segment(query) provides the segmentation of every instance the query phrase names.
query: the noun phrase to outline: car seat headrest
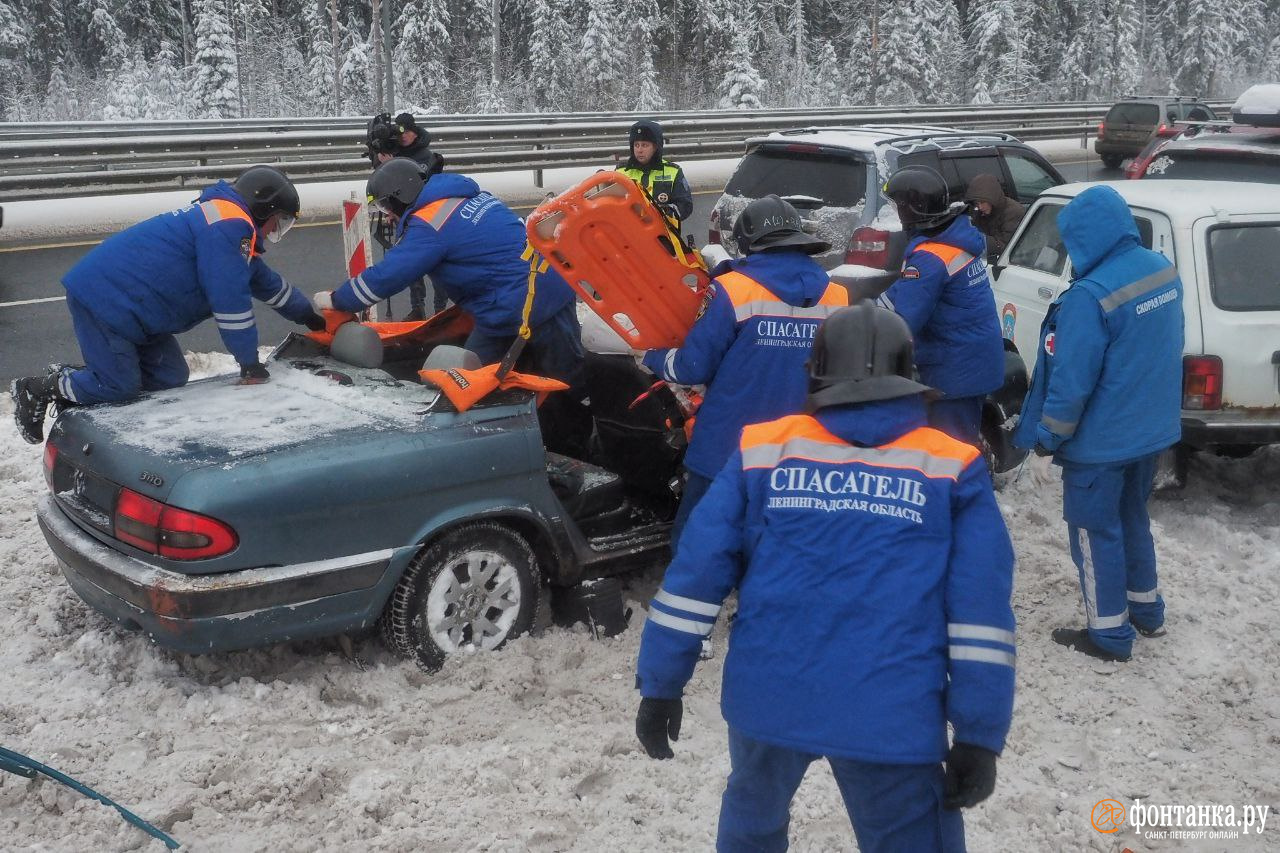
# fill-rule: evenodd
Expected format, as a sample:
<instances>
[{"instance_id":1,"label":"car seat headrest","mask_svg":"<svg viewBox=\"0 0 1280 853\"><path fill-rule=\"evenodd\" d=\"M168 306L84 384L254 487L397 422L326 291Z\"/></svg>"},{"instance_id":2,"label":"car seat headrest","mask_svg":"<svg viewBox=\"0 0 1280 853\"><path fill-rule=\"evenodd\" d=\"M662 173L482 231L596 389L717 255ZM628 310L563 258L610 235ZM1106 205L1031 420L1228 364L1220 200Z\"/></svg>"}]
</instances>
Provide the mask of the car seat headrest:
<instances>
[{"instance_id":1,"label":"car seat headrest","mask_svg":"<svg viewBox=\"0 0 1280 853\"><path fill-rule=\"evenodd\" d=\"M375 329L357 322L347 322L338 328L331 343L330 352L333 357L347 364L364 368L377 368L383 363L383 344Z\"/></svg>"},{"instance_id":2,"label":"car seat headrest","mask_svg":"<svg viewBox=\"0 0 1280 853\"><path fill-rule=\"evenodd\" d=\"M429 354L423 366L422 370L447 370L451 369L474 370L483 366L480 357L473 352L461 347L441 344L435 347Z\"/></svg>"}]
</instances>

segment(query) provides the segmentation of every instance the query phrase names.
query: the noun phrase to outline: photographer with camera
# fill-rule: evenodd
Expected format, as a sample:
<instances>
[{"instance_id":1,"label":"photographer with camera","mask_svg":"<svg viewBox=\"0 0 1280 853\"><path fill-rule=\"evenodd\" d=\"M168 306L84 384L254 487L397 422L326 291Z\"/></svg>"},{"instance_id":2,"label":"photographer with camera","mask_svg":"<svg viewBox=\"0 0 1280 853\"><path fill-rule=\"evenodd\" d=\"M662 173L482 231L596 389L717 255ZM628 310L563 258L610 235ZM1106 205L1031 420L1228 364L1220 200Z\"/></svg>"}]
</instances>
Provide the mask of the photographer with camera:
<instances>
[{"instance_id":1,"label":"photographer with camera","mask_svg":"<svg viewBox=\"0 0 1280 853\"><path fill-rule=\"evenodd\" d=\"M444 158L430 149L431 136L427 130L418 126L411 112L402 112L393 119L389 113L378 114L369 121L366 139L367 155L374 168L396 157L406 157L422 165L433 175L443 170ZM421 280L409 285L410 310L405 319L410 321L425 319L428 315L426 307L426 280ZM379 212L373 215L373 234L384 252L392 248L394 237L394 225ZM433 303L431 315L443 310L448 300L442 289L433 286Z\"/></svg>"}]
</instances>

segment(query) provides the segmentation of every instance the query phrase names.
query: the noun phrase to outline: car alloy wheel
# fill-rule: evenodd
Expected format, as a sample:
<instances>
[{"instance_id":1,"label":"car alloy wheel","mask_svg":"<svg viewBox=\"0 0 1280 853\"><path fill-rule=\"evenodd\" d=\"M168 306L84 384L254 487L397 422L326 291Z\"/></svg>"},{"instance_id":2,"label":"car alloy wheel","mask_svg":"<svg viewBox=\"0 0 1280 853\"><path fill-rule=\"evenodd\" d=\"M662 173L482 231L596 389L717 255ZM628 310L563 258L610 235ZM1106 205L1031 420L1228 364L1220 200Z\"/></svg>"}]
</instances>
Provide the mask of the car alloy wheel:
<instances>
[{"instance_id":1,"label":"car alloy wheel","mask_svg":"<svg viewBox=\"0 0 1280 853\"><path fill-rule=\"evenodd\" d=\"M479 522L452 529L427 544L408 566L396 586L381 617L381 632L386 645L400 657L413 658L427 671L436 671L448 656L495 650L512 638L527 632L535 625L539 601L540 573L536 557L527 541L512 529L496 522Z\"/></svg>"},{"instance_id":2,"label":"car alloy wheel","mask_svg":"<svg viewBox=\"0 0 1280 853\"><path fill-rule=\"evenodd\" d=\"M495 551L471 550L463 553L435 576L426 596L426 627L435 643L447 654L495 649L506 638L519 613L521 591L515 566Z\"/></svg>"}]
</instances>

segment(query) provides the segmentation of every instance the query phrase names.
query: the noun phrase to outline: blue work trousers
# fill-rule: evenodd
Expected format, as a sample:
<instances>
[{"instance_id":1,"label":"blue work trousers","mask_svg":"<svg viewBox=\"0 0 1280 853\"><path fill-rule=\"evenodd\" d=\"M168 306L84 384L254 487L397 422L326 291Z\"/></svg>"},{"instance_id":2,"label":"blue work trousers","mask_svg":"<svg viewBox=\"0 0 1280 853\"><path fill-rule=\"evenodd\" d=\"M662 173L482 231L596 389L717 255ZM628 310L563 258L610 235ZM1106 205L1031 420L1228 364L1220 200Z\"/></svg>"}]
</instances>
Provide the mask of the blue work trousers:
<instances>
[{"instance_id":1,"label":"blue work trousers","mask_svg":"<svg viewBox=\"0 0 1280 853\"><path fill-rule=\"evenodd\" d=\"M885 764L827 757L847 809L861 853L962 853L965 849L963 820L959 811L942 808L944 771L941 764ZM790 803L810 764L822 756L756 741L729 727L731 771L723 797L718 829L717 850L721 853L770 853L787 850Z\"/></svg>"},{"instance_id":2,"label":"blue work trousers","mask_svg":"<svg viewBox=\"0 0 1280 853\"><path fill-rule=\"evenodd\" d=\"M1163 625L1165 604L1158 588L1156 559L1147 506L1157 465L1158 453L1125 463L1092 465L1063 463L1064 519L1068 525L1072 558L1078 569L1090 638L1100 647L1120 655L1130 655L1135 631L1131 621L1149 630Z\"/></svg>"},{"instance_id":3,"label":"blue work trousers","mask_svg":"<svg viewBox=\"0 0 1280 853\"><path fill-rule=\"evenodd\" d=\"M672 555L676 552L680 537L692 513L699 501L705 496L713 480L686 469L686 478L677 512L673 521L670 538L670 544Z\"/></svg>"},{"instance_id":4,"label":"blue work trousers","mask_svg":"<svg viewBox=\"0 0 1280 853\"><path fill-rule=\"evenodd\" d=\"M91 310L69 295L67 302L76 336L85 364L84 368L65 373L59 383L59 392L72 402L82 404L123 401L137 397L140 393L183 386L189 378L189 369L177 339L171 334L150 336L142 344L127 340L97 320Z\"/></svg>"}]
</instances>

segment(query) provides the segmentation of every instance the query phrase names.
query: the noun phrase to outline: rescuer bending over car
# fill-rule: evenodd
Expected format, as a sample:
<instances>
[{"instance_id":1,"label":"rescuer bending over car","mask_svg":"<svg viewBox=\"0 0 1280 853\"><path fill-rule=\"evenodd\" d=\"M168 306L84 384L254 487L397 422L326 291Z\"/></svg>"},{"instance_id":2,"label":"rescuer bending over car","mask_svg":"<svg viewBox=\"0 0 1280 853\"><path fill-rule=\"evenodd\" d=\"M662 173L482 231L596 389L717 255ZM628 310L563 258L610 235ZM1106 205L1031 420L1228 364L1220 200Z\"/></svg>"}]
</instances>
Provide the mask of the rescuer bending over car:
<instances>
[{"instance_id":1,"label":"rescuer bending over car","mask_svg":"<svg viewBox=\"0 0 1280 853\"><path fill-rule=\"evenodd\" d=\"M11 385L17 428L28 443L42 442L47 407L131 400L142 392L179 387L188 381L188 368L176 335L213 316L226 347L240 365L242 383L266 382L269 371L259 362L252 299L264 301L288 319L319 331L325 325L308 300L262 261L263 241L277 243L293 225L301 206L296 188L282 172L269 166L253 166L231 183L220 182L205 190L193 205L151 218L105 240L78 262L62 280L85 367L77 369L56 365L44 376L18 378Z\"/></svg>"},{"instance_id":2,"label":"rescuer bending over car","mask_svg":"<svg viewBox=\"0 0 1280 853\"><path fill-rule=\"evenodd\" d=\"M717 848L725 852L786 850L790 801L812 760L828 758L863 851L964 851L963 824L957 808L977 805L994 790L996 761L1010 725L1015 683L1014 617L1011 606L1013 551L980 451L926 426L925 386L913 380L911 333L899 317L866 301L836 312L819 328L809 364L808 412L748 426L692 516L649 611L639 650L637 736L651 758L671 758L684 711L681 696L725 598L736 588L739 601L725 660L721 706L728 725L731 771L722 801ZM947 725L954 727L954 742L948 750Z\"/></svg>"},{"instance_id":3,"label":"rescuer bending over car","mask_svg":"<svg viewBox=\"0 0 1280 853\"><path fill-rule=\"evenodd\" d=\"M460 307L472 316L476 326L464 345L486 364L499 363L518 335L529 290L530 262L522 256L527 243L523 222L504 204L465 175L431 172L410 159L396 157L380 166L367 183L368 200L395 221L397 242L380 261L336 289L315 294L313 301L317 309L359 312L391 296L427 275ZM580 453L590 431L589 414L581 403L585 392L584 351L573 291L558 273L549 268L536 274L530 322L532 333L516 367L569 384L570 391L550 396L540 411L545 423L544 438L573 455Z\"/></svg>"}]
</instances>

